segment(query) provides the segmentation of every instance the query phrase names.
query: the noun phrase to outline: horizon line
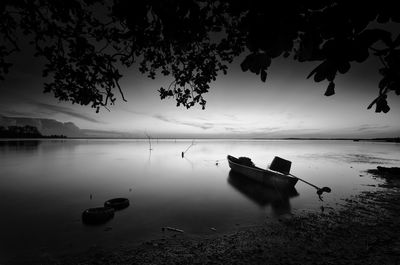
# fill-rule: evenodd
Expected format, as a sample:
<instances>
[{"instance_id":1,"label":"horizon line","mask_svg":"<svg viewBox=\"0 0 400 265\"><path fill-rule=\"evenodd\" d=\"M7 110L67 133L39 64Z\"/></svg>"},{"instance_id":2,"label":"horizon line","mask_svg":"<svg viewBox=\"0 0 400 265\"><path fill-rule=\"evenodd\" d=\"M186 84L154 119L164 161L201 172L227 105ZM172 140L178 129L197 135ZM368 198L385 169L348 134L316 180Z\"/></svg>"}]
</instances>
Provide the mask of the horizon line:
<instances>
[{"instance_id":1,"label":"horizon line","mask_svg":"<svg viewBox=\"0 0 400 265\"><path fill-rule=\"evenodd\" d=\"M336 138L334 137L242 137L244 138L236 137L194 137L196 138L188 137L162 137L158 138L150 138L150 140L400 140L400 137L385 137L363 138L341 137ZM99 140L103 139L118 140L118 139L125 140L149 140L149 138L145 137L72 137L60 138L54 137L54 138L46 136L42 138L38 137L39 138L0 138L0 140L36 140L40 139L59 140L72 139L76 140L83 139L81 140L99 139Z\"/></svg>"}]
</instances>

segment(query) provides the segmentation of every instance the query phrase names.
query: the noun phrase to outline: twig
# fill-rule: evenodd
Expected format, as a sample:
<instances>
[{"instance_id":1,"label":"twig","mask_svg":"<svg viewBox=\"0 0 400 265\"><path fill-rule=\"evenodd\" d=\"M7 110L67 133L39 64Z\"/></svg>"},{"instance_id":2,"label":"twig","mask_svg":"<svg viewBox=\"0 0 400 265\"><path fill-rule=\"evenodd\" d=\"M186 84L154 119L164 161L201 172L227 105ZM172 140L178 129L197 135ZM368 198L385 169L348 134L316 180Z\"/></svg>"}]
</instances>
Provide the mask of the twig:
<instances>
[{"instance_id":1,"label":"twig","mask_svg":"<svg viewBox=\"0 0 400 265\"><path fill-rule=\"evenodd\" d=\"M149 143L149 150L152 150L151 142L151 138L149 134L145 131L145 134L148 139Z\"/></svg>"},{"instance_id":2,"label":"twig","mask_svg":"<svg viewBox=\"0 0 400 265\"><path fill-rule=\"evenodd\" d=\"M118 81L115 77L114 80L114 81L117 86L121 96L123 100L123 101L127 102L127 101L124 96L124 94L121 87L120 86Z\"/></svg>"},{"instance_id":3,"label":"twig","mask_svg":"<svg viewBox=\"0 0 400 265\"><path fill-rule=\"evenodd\" d=\"M183 158L186 152L194 145L195 145L195 144L193 139L192 142L188 147L186 150L181 153L182 158Z\"/></svg>"}]
</instances>

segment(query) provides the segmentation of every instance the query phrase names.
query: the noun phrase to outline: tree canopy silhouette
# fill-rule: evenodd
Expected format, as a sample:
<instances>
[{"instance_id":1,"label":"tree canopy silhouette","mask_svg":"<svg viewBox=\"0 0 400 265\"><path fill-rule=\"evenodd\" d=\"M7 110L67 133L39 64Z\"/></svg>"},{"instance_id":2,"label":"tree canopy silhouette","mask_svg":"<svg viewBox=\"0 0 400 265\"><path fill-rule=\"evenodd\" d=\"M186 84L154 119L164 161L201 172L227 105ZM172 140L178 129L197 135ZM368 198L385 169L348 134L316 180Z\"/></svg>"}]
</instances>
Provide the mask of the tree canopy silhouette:
<instances>
[{"instance_id":1,"label":"tree canopy silhouette","mask_svg":"<svg viewBox=\"0 0 400 265\"><path fill-rule=\"evenodd\" d=\"M378 95L368 107L376 106L376 112L388 112L387 94L392 91L400 95L400 36L393 36L390 30L383 28L380 24L400 22L400 14L394 1L366 1L362 2L335 0L288 1L240 0L221 1L205 0L143 0L139 1L121 0L5 0L0 3L0 64L0 78L4 79L11 66L8 56L21 50L19 39L29 40L37 56L45 58L46 64L43 70L43 76L48 78L43 92L52 92L59 100L91 106L97 110L115 102L117 92L125 100L123 91L119 84L121 67L128 67L138 63L140 72L153 79L159 74L173 77L173 83L159 89L161 99L174 98L178 106L190 107L199 104L204 108L206 103L204 96L210 89L210 84L220 74L226 74L230 63L237 57L245 55L240 68L260 76L261 81L266 82L268 69L273 59L282 56L301 62L314 61L317 67L307 76L316 82L327 81L326 97L335 94L335 79L338 75L348 73L353 63L362 63L372 56L378 57L383 65L378 70L382 77L378 84Z\"/></svg>"}]
</instances>

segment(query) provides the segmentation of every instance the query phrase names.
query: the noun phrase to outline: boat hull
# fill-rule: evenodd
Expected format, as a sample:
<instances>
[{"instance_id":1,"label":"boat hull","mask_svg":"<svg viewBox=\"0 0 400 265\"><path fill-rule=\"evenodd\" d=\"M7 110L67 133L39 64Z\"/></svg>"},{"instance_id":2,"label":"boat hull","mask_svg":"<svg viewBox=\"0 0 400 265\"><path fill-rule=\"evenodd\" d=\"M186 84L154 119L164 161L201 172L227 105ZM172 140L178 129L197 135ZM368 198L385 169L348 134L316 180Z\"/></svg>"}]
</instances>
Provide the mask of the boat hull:
<instances>
[{"instance_id":1,"label":"boat hull","mask_svg":"<svg viewBox=\"0 0 400 265\"><path fill-rule=\"evenodd\" d=\"M240 161L236 158L228 155L227 159L230 167L232 171L236 173L258 182L270 187L282 189L293 188L299 179L275 171L262 169L257 167L251 167L240 164Z\"/></svg>"}]
</instances>

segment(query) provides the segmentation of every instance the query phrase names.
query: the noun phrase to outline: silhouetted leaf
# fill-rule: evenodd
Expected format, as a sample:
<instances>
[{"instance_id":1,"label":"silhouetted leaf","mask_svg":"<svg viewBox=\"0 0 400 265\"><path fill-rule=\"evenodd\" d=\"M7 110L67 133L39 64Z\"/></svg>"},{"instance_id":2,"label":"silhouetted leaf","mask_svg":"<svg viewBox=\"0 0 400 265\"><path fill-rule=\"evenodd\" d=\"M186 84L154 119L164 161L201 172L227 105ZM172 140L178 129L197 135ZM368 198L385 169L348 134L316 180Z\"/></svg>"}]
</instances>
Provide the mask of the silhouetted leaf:
<instances>
[{"instance_id":1,"label":"silhouetted leaf","mask_svg":"<svg viewBox=\"0 0 400 265\"><path fill-rule=\"evenodd\" d=\"M341 74L343 74L347 73L350 68L351 67L349 62L345 61L347 62L344 62L340 64L339 63L338 70Z\"/></svg>"},{"instance_id":2,"label":"silhouetted leaf","mask_svg":"<svg viewBox=\"0 0 400 265\"><path fill-rule=\"evenodd\" d=\"M262 70L261 73L261 79L264 83L266 80L267 76L267 72L264 70Z\"/></svg>"},{"instance_id":3,"label":"silhouetted leaf","mask_svg":"<svg viewBox=\"0 0 400 265\"><path fill-rule=\"evenodd\" d=\"M242 70L242 71L247 72L245 71L249 70L252 65L253 60L254 56L255 55L251 54L247 56L246 57L240 65Z\"/></svg>"},{"instance_id":4,"label":"silhouetted leaf","mask_svg":"<svg viewBox=\"0 0 400 265\"><path fill-rule=\"evenodd\" d=\"M260 74L261 70L266 69L270 66L271 62L271 59L267 54L263 53L254 53L247 55L243 62L241 64L241 69L244 71L250 70L252 72L258 74L256 75Z\"/></svg>"},{"instance_id":5,"label":"silhouetted leaf","mask_svg":"<svg viewBox=\"0 0 400 265\"><path fill-rule=\"evenodd\" d=\"M379 83L379 85L378 85L381 90L385 88L388 84L388 80L387 78L383 78Z\"/></svg>"},{"instance_id":6,"label":"silhouetted leaf","mask_svg":"<svg viewBox=\"0 0 400 265\"><path fill-rule=\"evenodd\" d=\"M319 76L317 78L313 77L316 82L323 81L321 80L325 79L325 72L327 69L328 65L327 61L325 61L322 63L314 69L312 71L307 77L307 79L314 75L314 74ZM320 80L318 81L315 80Z\"/></svg>"},{"instance_id":7,"label":"silhouetted leaf","mask_svg":"<svg viewBox=\"0 0 400 265\"><path fill-rule=\"evenodd\" d=\"M337 65L333 66L335 65L328 65L331 67L328 67L326 74L326 79L329 81L333 81L335 79L337 71L336 66Z\"/></svg>"},{"instance_id":8,"label":"silhouetted leaf","mask_svg":"<svg viewBox=\"0 0 400 265\"><path fill-rule=\"evenodd\" d=\"M335 94L335 86L334 82L330 82L324 95L326 96L330 96Z\"/></svg>"},{"instance_id":9,"label":"silhouetted leaf","mask_svg":"<svg viewBox=\"0 0 400 265\"><path fill-rule=\"evenodd\" d=\"M376 107L375 112L379 113L382 112L387 113L390 109L390 107L388 106L386 98L387 98L387 95L382 95L377 99L376 103Z\"/></svg>"},{"instance_id":10,"label":"silhouetted leaf","mask_svg":"<svg viewBox=\"0 0 400 265\"><path fill-rule=\"evenodd\" d=\"M320 70L316 72L314 76L314 80L315 82L319 82L323 81L326 77L327 76L326 73L327 75L326 71L322 70Z\"/></svg>"}]
</instances>

